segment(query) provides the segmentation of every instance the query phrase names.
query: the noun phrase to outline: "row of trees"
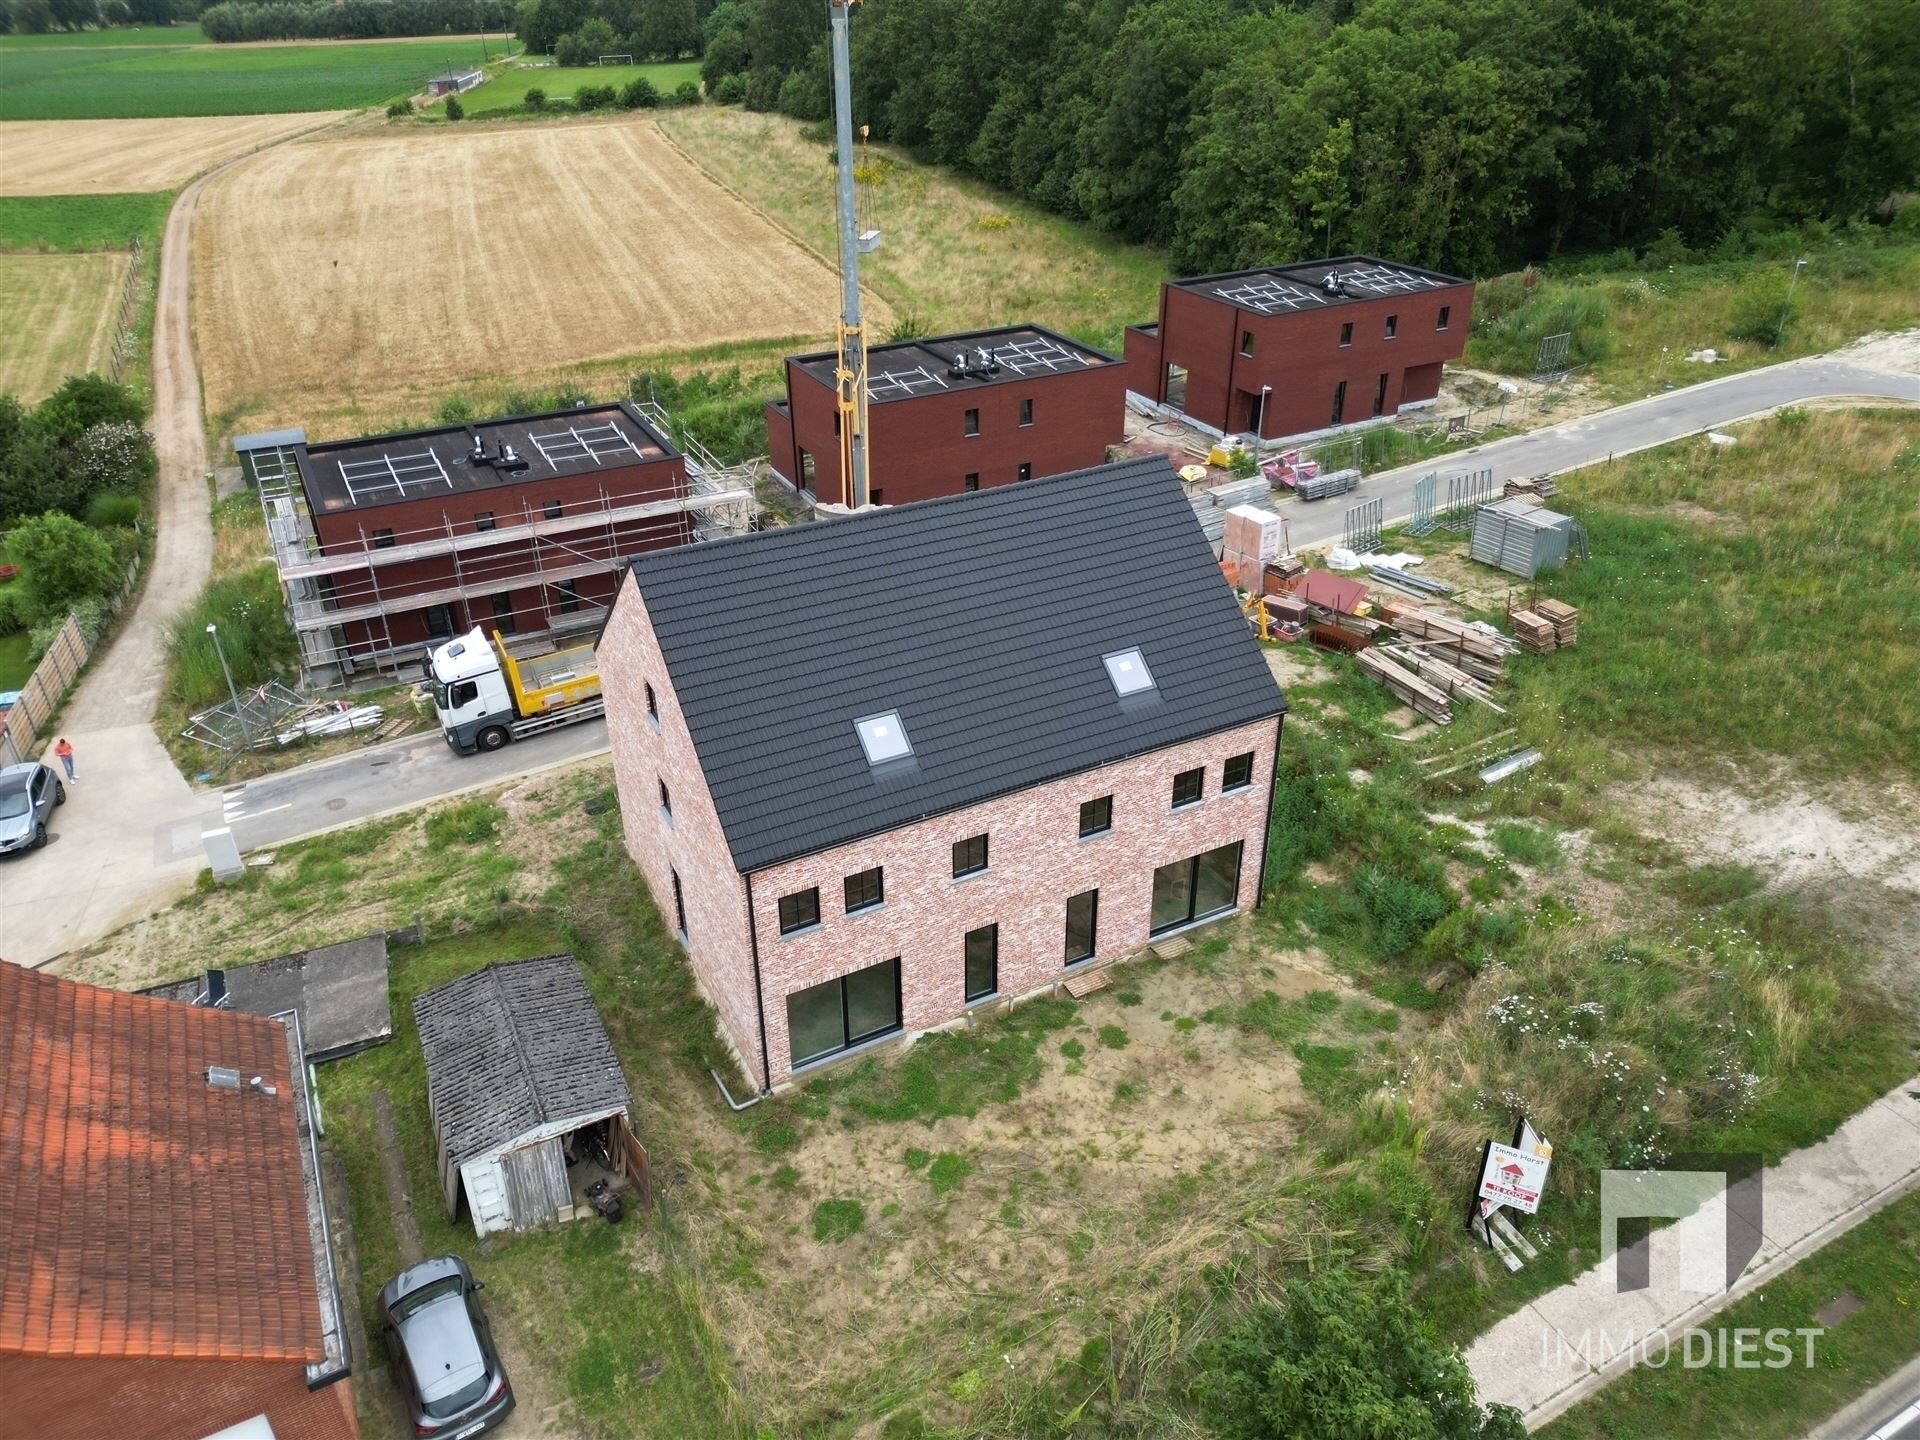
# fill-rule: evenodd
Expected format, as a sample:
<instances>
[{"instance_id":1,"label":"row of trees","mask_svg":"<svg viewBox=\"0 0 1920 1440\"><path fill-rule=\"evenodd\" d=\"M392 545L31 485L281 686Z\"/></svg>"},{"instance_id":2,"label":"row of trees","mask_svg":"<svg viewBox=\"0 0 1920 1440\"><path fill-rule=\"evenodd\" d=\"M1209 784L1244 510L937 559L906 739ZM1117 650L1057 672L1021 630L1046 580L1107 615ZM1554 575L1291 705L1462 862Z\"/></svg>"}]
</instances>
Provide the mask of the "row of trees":
<instances>
[{"instance_id":1,"label":"row of trees","mask_svg":"<svg viewBox=\"0 0 1920 1440\"><path fill-rule=\"evenodd\" d=\"M563 65L591 65L601 54L631 54L636 61L671 60L699 53L702 42L701 20L709 0L520 0L514 15L515 32L529 52L552 54Z\"/></svg>"},{"instance_id":2,"label":"row of trees","mask_svg":"<svg viewBox=\"0 0 1920 1440\"><path fill-rule=\"evenodd\" d=\"M177 18L190 18L194 7L186 0L176 7L175 0L0 0L0 34L38 34L120 26L170 24Z\"/></svg>"},{"instance_id":3,"label":"row of trees","mask_svg":"<svg viewBox=\"0 0 1920 1440\"><path fill-rule=\"evenodd\" d=\"M469 34L489 30L503 30L512 22L513 0L221 0L202 11L199 22L208 39L221 43L298 39L364 39L442 34Z\"/></svg>"},{"instance_id":4,"label":"row of trees","mask_svg":"<svg viewBox=\"0 0 1920 1440\"><path fill-rule=\"evenodd\" d=\"M1863 214L1913 183L1920 172L1920 35L1909 0L1335 0L1254 10L1234 0L866 0L853 19L855 114L875 135L1132 240L1169 246L1181 270L1219 269L1314 252L1374 251L1474 275L1560 250L1638 247L1671 230L1695 247L1712 248L1755 217L1792 221ZM817 0L724 0L705 59L709 92L739 73L745 103L818 121L829 105L825 20Z\"/></svg>"},{"instance_id":5,"label":"row of trees","mask_svg":"<svg viewBox=\"0 0 1920 1440\"><path fill-rule=\"evenodd\" d=\"M81 610L83 627L96 636L106 619L106 597L116 590L138 542L132 528L141 511L140 492L157 473L152 437L143 429L144 407L134 391L92 375L70 378L50 398L29 409L10 395L0 396L0 531L5 533L6 559L19 570L17 581L0 589L0 634L34 628L38 650L71 610Z\"/></svg>"}]
</instances>

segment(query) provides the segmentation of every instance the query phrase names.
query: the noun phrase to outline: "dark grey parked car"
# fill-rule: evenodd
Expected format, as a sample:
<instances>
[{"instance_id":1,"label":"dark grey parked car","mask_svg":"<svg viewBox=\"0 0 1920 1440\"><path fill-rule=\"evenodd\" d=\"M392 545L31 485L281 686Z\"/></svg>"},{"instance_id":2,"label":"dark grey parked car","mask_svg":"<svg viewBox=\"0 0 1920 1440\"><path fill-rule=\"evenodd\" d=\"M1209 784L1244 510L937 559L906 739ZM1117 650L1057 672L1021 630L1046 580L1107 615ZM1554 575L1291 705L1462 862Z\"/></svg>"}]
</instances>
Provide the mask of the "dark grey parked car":
<instances>
[{"instance_id":1,"label":"dark grey parked car","mask_svg":"<svg viewBox=\"0 0 1920 1440\"><path fill-rule=\"evenodd\" d=\"M33 761L0 768L0 855L44 847L53 809L66 801L64 785L47 766Z\"/></svg>"},{"instance_id":2,"label":"dark grey parked car","mask_svg":"<svg viewBox=\"0 0 1920 1440\"><path fill-rule=\"evenodd\" d=\"M482 1287L458 1256L442 1256L412 1266L384 1286L378 1298L381 1327L416 1435L462 1440L493 1428L512 1412L516 1400L495 1348L488 1323L475 1295Z\"/></svg>"}]
</instances>

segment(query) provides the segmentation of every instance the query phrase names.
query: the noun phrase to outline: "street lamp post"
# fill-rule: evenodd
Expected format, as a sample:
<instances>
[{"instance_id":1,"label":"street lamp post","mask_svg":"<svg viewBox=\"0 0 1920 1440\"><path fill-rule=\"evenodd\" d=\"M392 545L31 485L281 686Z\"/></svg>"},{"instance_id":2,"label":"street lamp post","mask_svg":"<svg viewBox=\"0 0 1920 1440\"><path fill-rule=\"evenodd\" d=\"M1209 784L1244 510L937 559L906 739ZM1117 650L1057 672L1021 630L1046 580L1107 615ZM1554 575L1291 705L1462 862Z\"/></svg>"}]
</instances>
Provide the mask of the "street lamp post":
<instances>
[{"instance_id":1,"label":"street lamp post","mask_svg":"<svg viewBox=\"0 0 1920 1440\"><path fill-rule=\"evenodd\" d=\"M231 701L248 749L252 748L251 728L237 694L237 690L220 641L215 623L209 622L206 626L206 633L212 638L229 691Z\"/></svg>"}]
</instances>

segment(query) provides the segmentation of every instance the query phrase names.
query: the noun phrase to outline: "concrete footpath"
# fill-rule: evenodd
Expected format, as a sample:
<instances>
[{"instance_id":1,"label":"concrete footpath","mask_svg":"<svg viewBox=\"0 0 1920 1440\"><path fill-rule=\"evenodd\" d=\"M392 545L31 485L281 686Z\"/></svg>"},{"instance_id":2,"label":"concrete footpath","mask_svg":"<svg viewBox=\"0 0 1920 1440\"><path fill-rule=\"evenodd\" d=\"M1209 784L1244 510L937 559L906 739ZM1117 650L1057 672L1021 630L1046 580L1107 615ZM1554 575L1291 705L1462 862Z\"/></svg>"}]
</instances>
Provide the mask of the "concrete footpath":
<instances>
[{"instance_id":1,"label":"concrete footpath","mask_svg":"<svg viewBox=\"0 0 1920 1440\"><path fill-rule=\"evenodd\" d=\"M1465 1355L1484 1401L1514 1405L1534 1429L1596 1392L1650 1351L1655 1365L1670 1351L1680 1357L1688 1327L1709 1327L1712 1315L1908 1192L1920 1187L1920 1077L1915 1077L1852 1117L1824 1142L1792 1153L1764 1172L1760 1246L1739 1281L1730 1290L1708 1293L1660 1284L1661 1275L1680 1275L1699 1255L1723 1255L1727 1229L1741 1224L1716 1204L1652 1233L1649 1288L1619 1293L1611 1258L1506 1318L1474 1342Z\"/></svg>"}]
</instances>

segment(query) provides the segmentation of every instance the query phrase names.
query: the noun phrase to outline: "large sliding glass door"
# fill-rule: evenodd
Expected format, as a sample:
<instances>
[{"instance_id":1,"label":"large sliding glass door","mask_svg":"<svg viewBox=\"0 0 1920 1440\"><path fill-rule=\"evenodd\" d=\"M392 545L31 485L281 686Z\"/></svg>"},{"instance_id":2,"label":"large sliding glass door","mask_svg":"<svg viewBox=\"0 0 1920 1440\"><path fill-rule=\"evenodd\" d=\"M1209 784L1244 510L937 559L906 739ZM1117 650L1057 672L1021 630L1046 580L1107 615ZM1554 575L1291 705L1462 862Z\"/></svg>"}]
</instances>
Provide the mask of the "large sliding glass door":
<instances>
[{"instance_id":1,"label":"large sliding glass door","mask_svg":"<svg viewBox=\"0 0 1920 1440\"><path fill-rule=\"evenodd\" d=\"M899 962L897 958L791 994L787 998L790 1060L794 1068L901 1028Z\"/></svg>"},{"instance_id":2,"label":"large sliding glass door","mask_svg":"<svg viewBox=\"0 0 1920 1440\"><path fill-rule=\"evenodd\" d=\"M1241 841L1157 868L1154 877L1150 929L1155 934L1233 909L1236 904L1242 851Z\"/></svg>"}]
</instances>

